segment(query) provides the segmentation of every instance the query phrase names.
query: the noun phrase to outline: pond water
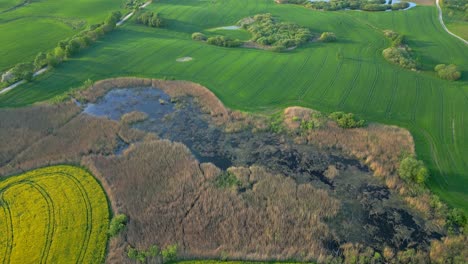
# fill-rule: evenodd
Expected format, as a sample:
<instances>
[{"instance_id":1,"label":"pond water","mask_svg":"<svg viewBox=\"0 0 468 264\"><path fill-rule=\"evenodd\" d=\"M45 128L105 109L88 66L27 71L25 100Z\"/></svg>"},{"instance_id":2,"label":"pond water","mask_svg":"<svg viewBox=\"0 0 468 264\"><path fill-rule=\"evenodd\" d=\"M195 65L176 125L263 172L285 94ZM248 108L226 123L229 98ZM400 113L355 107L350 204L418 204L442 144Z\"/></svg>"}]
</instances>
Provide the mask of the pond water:
<instances>
[{"instance_id":1,"label":"pond water","mask_svg":"<svg viewBox=\"0 0 468 264\"><path fill-rule=\"evenodd\" d=\"M84 109L85 113L96 116L104 116L118 121L126 112L141 111L148 115L147 119L133 125L134 128L155 133L160 137L185 144L200 162L211 162L224 171L231 166L241 166L260 165L274 173L278 173L293 178L297 183L310 184L317 188L323 189L341 202L342 206L337 216L333 219L328 220L329 227L337 234L341 242L358 242L378 249L384 244L399 248L405 248L412 245L427 245L431 238L440 236L439 234L427 231L421 224L421 219L412 215L398 196L392 192L363 165L357 160L348 158L336 151L319 149L310 145L296 144L289 135L266 132L253 133L249 130L232 133L225 133L223 128L212 123L210 117L202 112L200 108L191 97L177 98L173 100L162 91L152 88L129 88L111 90L94 104L87 105ZM338 170L338 175L333 179L327 178L325 172L331 164ZM122 143L116 150L116 155L120 155L126 144ZM403 232L408 235L403 238L399 235ZM338 243L331 241L330 247Z\"/></svg>"}]
</instances>

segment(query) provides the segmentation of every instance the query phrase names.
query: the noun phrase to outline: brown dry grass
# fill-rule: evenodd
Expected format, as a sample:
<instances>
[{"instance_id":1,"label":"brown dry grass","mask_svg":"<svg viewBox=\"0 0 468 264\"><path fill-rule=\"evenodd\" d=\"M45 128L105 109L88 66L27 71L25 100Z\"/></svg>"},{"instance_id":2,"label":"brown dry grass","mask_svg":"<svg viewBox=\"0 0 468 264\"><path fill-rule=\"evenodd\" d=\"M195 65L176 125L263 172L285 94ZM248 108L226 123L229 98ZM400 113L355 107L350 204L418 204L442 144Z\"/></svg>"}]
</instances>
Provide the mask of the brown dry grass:
<instances>
[{"instance_id":1,"label":"brown dry grass","mask_svg":"<svg viewBox=\"0 0 468 264\"><path fill-rule=\"evenodd\" d=\"M9 174L24 171L43 166L65 163L79 163L82 156L94 154L111 154L117 145L117 133L119 130L118 123L105 119L99 119L85 115L79 115L52 133L41 138L36 138L35 142L31 142L30 145L8 163L8 166L0 167L0 174Z\"/></svg>"},{"instance_id":2,"label":"brown dry grass","mask_svg":"<svg viewBox=\"0 0 468 264\"><path fill-rule=\"evenodd\" d=\"M185 146L167 141L155 140L134 144L123 156L115 157L93 156L83 162L108 185L108 192L112 193L114 206L118 211L128 214L130 220L126 234L111 243L111 252L121 252L109 255L109 262L127 262L122 250L126 247L124 237L127 243L140 248L145 248L152 244L163 246L176 243L182 248L182 257L220 257L223 253L235 258L261 259L314 258L326 259L327 253L321 243L329 238L328 227L320 220L324 217L333 217L337 212L339 205L337 201L329 197L326 191L316 189L308 184L297 185L292 179L281 175L272 175L260 167L242 168L232 168L231 171L249 188L244 192L239 192L234 189L219 189L214 186L212 179L221 172L211 164L198 164Z\"/></svg>"},{"instance_id":3,"label":"brown dry grass","mask_svg":"<svg viewBox=\"0 0 468 264\"><path fill-rule=\"evenodd\" d=\"M17 109L0 109L0 167L7 164L17 155L26 150L29 146L33 144L41 138L51 134L65 124L72 118L78 114L79 110L74 104L69 103L64 105L53 105L55 106L46 105Z\"/></svg>"}]
</instances>

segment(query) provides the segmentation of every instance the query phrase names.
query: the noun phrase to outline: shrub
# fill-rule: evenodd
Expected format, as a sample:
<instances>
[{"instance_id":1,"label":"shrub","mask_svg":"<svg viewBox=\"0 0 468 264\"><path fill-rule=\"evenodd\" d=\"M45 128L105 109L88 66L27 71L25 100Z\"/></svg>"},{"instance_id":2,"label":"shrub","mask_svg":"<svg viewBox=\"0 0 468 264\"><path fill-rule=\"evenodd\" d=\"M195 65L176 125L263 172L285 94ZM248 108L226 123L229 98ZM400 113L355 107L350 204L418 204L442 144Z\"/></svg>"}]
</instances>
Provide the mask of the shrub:
<instances>
[{"instance_id":1,"label":"shrub","mask_svg":"<svg viewBox=\"0 0 468 264\"><path fill-rule=\"evenodd\" d=\"M442 64L440 64L435 67L435 70L440 78L443 79L453 81L457 80L461 78L461 73L458 69L456 65L452 64L448 65Z\"/></svg>"},{"instance_id":2,"label":"shrub","mask_svg":"<svg viewBox=\"0 0 468 264\"><path fill-rule=\"evenodd\" d=\"M206 41L207 39L206 35L202 33L198 32L196 32L192 34L192 38L193 40L202 41Z\"/></svg>"},{"instance_id":3,"label":"shrub","mask_svg":"<svg viewBox=\"0 0 468 264\"><path fill-rule=\"evenodd\" d=\"M27 81L31 81L33 77L34 65L31 63L19 63L13 68L11 72L17 79L23 79Z\"/></svg>"},{"instance_id":4,"label":"shrub","mask_svg":"<svg viewBox=\"0 0 468 264\"><path fill-rule=\"evenodd\" d=\"M149 257L155 257L159 255L159 249L156 245L152 245L146 250L139 250L133 247L129 246L128 245L127 252L127 256L131 259L135 260L139 262L146 262L146 259Z\"/></svg>"},{"instance_id":5,"label":"shrub","mask_svg":"<svg viewBox=\"0 0 468 264\"><path fill-rule=\"evenodd\" d=\"M235 40L228 37L226 37L218 35L218 36L211 37L207 39L207 43L211 45L214 45L224 47L237 47L241 45L242 43L240 40L236 39Z\"/></svg>"},{"instance_id":6,"label":"shrub","mask_svg":"<svg viewBox=\"0 0 468 264\"><path fill-rule=\"evenodd\" d=\"M465 214L461 209L455 208L450 211L449 212L446 219L446 224L449 231L449 232L454 233L461 233L466 232L465 228L466 228L468 223L467 218Z\"/></svg>"},{"instance_id":7,"label":"shrub","mask_svg":"<svg viewBox=\"0 0 468 264\"><path fill-rule=\"evenodd\" d=\"M336 33L330 32L323 32L320 37L319 40L323 42L335 42L337 39L336 35L334 34Z\"/></svg>"},{"instance_id":8,"label":"shrub","mask_svg":"<svg viewBox=\"0 0 468 264\"><path fill-rule=\"evenodd\" d=\"M406 9L407 8L410 6L408 2L398 2L400 3L395 3L391 5L391 9L394 10Z\"/></svg>"},{"instance_id":9,"label":"shrub","mask_svg":"<svg viewBox=\"0 0 468 264\"><path fill-rule=\"evenodd\" d=\"M178 247L175 243L174 245L170 245L165 248L161 253L163 258L163 262L165 263L173 261L175 261L177 257Z\"/></svg>"},{"instance_id":10,"label":"shrub","mask_svg":"<svg viewBox=\"0 0 468 264\"><path fill-rule=\"evenodd\" d=\"M334 112L329 115L329 118L337 122L338 126L342 127L343 128L354 128L361 127L365 126L365 121L363 120L359 120L354 114L350 113L338 112Z\"/></svg>"},{"instance_id":11,"label":"shrub","mask_svg":"<svg viewBox=\"0 0 468 264\"><path fill-rule=\"evenodd\" d=\"M413 157L410 156L405 158L401 161L400 166L398 170L398 172L401 178L408 182L412 182L420 184L423 184L429 175L428 170L424 165L422 161L418 160Z\"/></svg>"},{"instance_id":12,"label":"shrub","mask_svg":"<svg viewBox=\"0 0 468 264\"><path fill-rule=\"evenodd\" d=\"M408 48L404 47L391 47L386 49L382 52L382 53L385 59L389 61L399 65L404 68L411 69L417 69L417 62L412 56Z\"/></svg>"},{"instance_id":13,"label":"shrub","mask_svg":"<svg viewBox=\"0 0 468 264\"><path fill-rule=\"evenodd\" d=\"M235 187L233 186L238 186L240 183L236 176L232 173L228 171L222 173L216 177L214 183L217 188L222 188L220 189Z\"/></svg>"},{"instance_id":14,"label":"shrub","mask_svg":"<svg viewBox=\"0 0 468 264\"><path fill-rule=\"evenodd\" d=\"M35 69L39 69L48 64L47 61L47 54L43 52L40 52L36 57L34 61L34 65Z\"/></svg>"},{"instance_id":15,"label":"shrub","mask_svg":"<svg viewBox=\"0 0 468 264\"><path fill-rule=\"evenodd\" d=\"M122 214L117 214L119 215L114 216L110 223L109 229L108 233L111 237L116 235L119 233L126 227L127 219L126 215Z\"/></svg>"},{"instance_id":16,"label":"shrub","mask_svg":"<svg viewBox=\"0 0 468 264\"><path fill-rule=\"evenodd\" d=\"M156 13L148 11L141 11L137 13L136 18L137 23L147 25L145 26L155 27L159 28L164 26L165 25L164 21L160 15L159 13Z\"/></svg>"}]
</instances>

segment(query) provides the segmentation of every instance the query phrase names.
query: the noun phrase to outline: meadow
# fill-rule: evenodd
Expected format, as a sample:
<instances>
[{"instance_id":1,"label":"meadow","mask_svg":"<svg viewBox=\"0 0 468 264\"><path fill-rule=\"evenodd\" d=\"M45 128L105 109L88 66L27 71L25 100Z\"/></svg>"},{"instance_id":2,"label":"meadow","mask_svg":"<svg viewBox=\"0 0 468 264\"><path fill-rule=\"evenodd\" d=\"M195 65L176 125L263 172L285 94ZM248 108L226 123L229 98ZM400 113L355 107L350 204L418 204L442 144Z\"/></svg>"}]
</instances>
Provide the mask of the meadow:
<instances>
[{"instance_id":1,"label":"meadow","mask_svg":"<svg viewBox=\"0 0 468 264\"><path fill-rule=\"evenodd\" d=\"M340 111L352 112L369 121L398 125L409 129L415 138L417 153L427 164L431 172L429 187L453 206L468 209L466 187L468 183L468 125L466 112L468 100L468 65L467 46L444 32L437 19L437 9L432 6L418 6L406 11L372 13L351 11L325 12L309 10L300 6L275 4L273 0L235 0L217 1L161 0L147 7L152 11L160 13L169 25L164 29L149 28L130 21L89 49L32 82L0 96L0 107L18 107L49 99L83 83L87 79L96 80L120 76L131 76L188 80L199 83L209 88L229 107L246 111L270 111L292 105L304 106L327 112ZM292 51L281 53L254 49L217 47L191 40L192 32L203 32L209 35L213 28L232 25L246 16L269 12L282 21L290 21L309 28L315 34L327 31L335 32L339 40L335 43L311 42ZM407 36L408 44L422 64L422 71L410 71L388 63L380 53L391 44L383 35L383 29L391 29ZM438 79L432 70L438 63L453 63L458 65L463 74L461 81L451 82ZM186 56L193 57L192 61L182 63L175 60Z\"/></svg>"},{"instance_id":2,"label":"meadow","mask_svg":"<svg viewBox=\"0 0 468 264\"><path fill-rule=\"evenodd\" d=\"M0 184L0 248L0 263L102 263L105 256L109 218L108 204L103 190L96 180L87 172L80 168L69 166L53 166L27 172L23 174L1 179Z\"/></svg>"},{"instance_id":3,"label":"meadow","mask_svg":"<svg viewBox=\"0 0 468 264\"><path fill-rule=\"evenodd\" d=\"M8 0L0 2L0 30L1 34L0 41L1 50L0 51L0 71L4 71L21 62L33 61L37 53L54 48L59 41L72 36L77 33L88 25L102 22L107 15L112 11L122 9L121 4L125 1L117 0L119 1L105 0L101 1L85 0L75 1L71 0L59 1L48 0L42 1L31 0L27 5L19 5L24 1L16 0Z\"/></svg>"}]
</instances>

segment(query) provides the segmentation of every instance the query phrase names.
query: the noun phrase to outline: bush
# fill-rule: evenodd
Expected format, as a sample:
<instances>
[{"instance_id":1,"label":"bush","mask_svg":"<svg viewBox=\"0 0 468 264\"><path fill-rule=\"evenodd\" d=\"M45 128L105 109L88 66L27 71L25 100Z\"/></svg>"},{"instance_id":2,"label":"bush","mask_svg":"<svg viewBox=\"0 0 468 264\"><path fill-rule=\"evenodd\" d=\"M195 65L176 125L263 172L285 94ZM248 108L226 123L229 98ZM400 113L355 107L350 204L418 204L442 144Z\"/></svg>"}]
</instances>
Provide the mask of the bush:
<instances>
[{"instance_id":1,"label":"bush","mask_svg":"<svg viewBox=\"0 0 468 264\"><path fill-rule=\"evenodd\" d=\"M147 25L145 26L155 27L159 28L164 26L165 25L164 21L160 15L159 13L156 13L148 11L141 11L137 13L136 18L137 23Z\"/></svg>"},{"instance_id":2,"label":"bush","mask_svg":"<svg viewBox=\"0 0 468 264\"><path fill-rule=\"evenodd\" d=\"M43 52L40 52L36 57L34 62L34 66L36 70L40 69L46 65L48 64L47 61L47 54Z\"/></svg>"},{"instance_id":3,"label":"bush","mask_svg":"<svg viewBox=\"0 0 468 264\"><path fill-rule=\"evenodd\" d=\"M411 5L407 2L398 2L400 3L395 3L391 5L391 9L394 10L399 10L408 8Z\"/></svg>"},{"instance_id":4,"label":"bush","mask_svg":"<svg viewBox=\"0 0 468 264\"><path fill-rule=\"evenodd\" d=\"M126 215L122 214L117 214L119 215L114 216L110 223L109 229L108 233L111 237L116 235L119 233L126 227L127 219Z\"/></svg>"},{"instance_id":5,"label":"bush","mask_svg":"<svg viewBox=\"0 0 468 264\"><path fill-rule=\"evenodd\" d=\"M435 67L435 70L440 78L443 79L453 81L457 80L461 78L461 73L458 69L456 65L452 64L448 65L442 64L440 64Z\"/></svg>"},{"instance_id":6,"label":"bush","mask_svg":"<svg viewBox=\"0 0 468 264\"><path fill-rule=\"evenodd\" d=\"M411 69L417 69L418 65L416 61L412 56L408 48L406 47L392 47L385 49L382 53L385 59L389 61L399 65L404 68Z\"/></svg>"},{"instance_id":7,"label":"bush","mask_svg":"<svg viewBox=\"0 0 468 264\"><path fill-rule=\"evenodd\" d=\"M449 232L454 233L461 233L466 232L465 228L466 228L468 223L467 218L465 214L461 209L455 208L450 211L447 216L446 223Z\"/></svg>"},{"instance_id":8,"label":"bush","mask_svg":"<svg viewBox=\"0 0 468 264\"><path fill-rule=\"evenodd\" d=\"M202 41L206 41L207 39L206 35L202 33L198 32L196 32L192 34L192 38L193 40Z\"/></svg>"},{"instance_id":9,"label":"bush","mask_svg":"<svg viewBox=\"0 0 468 264\"><path fill-rule=\"evenodd\" d=\"M177 257L178 247L175 243L174 245L170 245L165 248L161 253L163 258L163 262L165 263L173 261L175 261Z\"/></svg>"},{"instance_id":10,"label":"bush","mask_svg":"<svg viewBox=\"0 0 468 264\"><path fill-rule=\"evenodd\" d=\"M236 176L230 172L227 171L222 173L216 177L214 183L217 188L222 188L220 189L235 187L233 186L238 186L240 183Z\"/></svg>"},{"instance_id":11,"label":"bush","mask_svg":"<svg viewBox=\"0 0 468 264\"><path fill-rule=\"evenodd\" d=\"M34 71L34 65L31 63L19 63L21 64L17 64L11 71L14 76L18 79L22 79L27 81L31 81L33 77Z\"/></svg>"},{"instance_id":12,"label":"bush","mask_svg":"<svg viewBox=\"0 0 468 264\"><path fill-rule=\"evenodd\" d=\"M139 262L146 262L146 259L149 257L154 257L158 256L160 252L159 251L158 247L156 245L152 245L146 250L139 250L130 246L128 246L127 251L127 256L131 259L135 260Z\"/></svg>"},{"instance_id":13,"label":"bush","mask_svg":"<svg viewBox=\"0 0 468 264\"><path fill-rule=\"evenodd\" d=\"M241 45L242 43L240 40L236 39L235 40L228 37L226 37L218 35L218 36L211 37L207 39L207 43L211 45L214 45L224 47L237 47Z\"/></svg>"},{"instance_id":14,"label":"bush","mask_svg":"<svg viewBox=\"0 0 468 264\"><path fill-rule=\"evenodd\" d=\"M356 128L365 126L365 122L366 121L357 119L355 115L351 113L338 112L334 112L329 115L329 118L337 122L338 126L342 127L343 128Z\"/></svg>"},{"instance_id":15,"label":"bush","mask_svg":"<svg viewBox=\"0 0 468 264\"><path fill-rule=\"evenodd\" d=\"M410 156L405 158L401 161L400 166L398 170L398 172L401 178L408 182L411 182L415 183L422 184L425 182L429 175L428 170L424 165L422 161L418 160L413 157Z\"/></svg>"},{"instance_id":16,"label":"bush","mask_svg":"<svg viewBox=\"0 0 468 264\"><path fill-rule=\"evenodd\" d=\"M320 37L319 40L323 42L335 42L337 39L336 35L334 34L336 33L330 32L323 32Z\"/></svg>"}]
</instances>

